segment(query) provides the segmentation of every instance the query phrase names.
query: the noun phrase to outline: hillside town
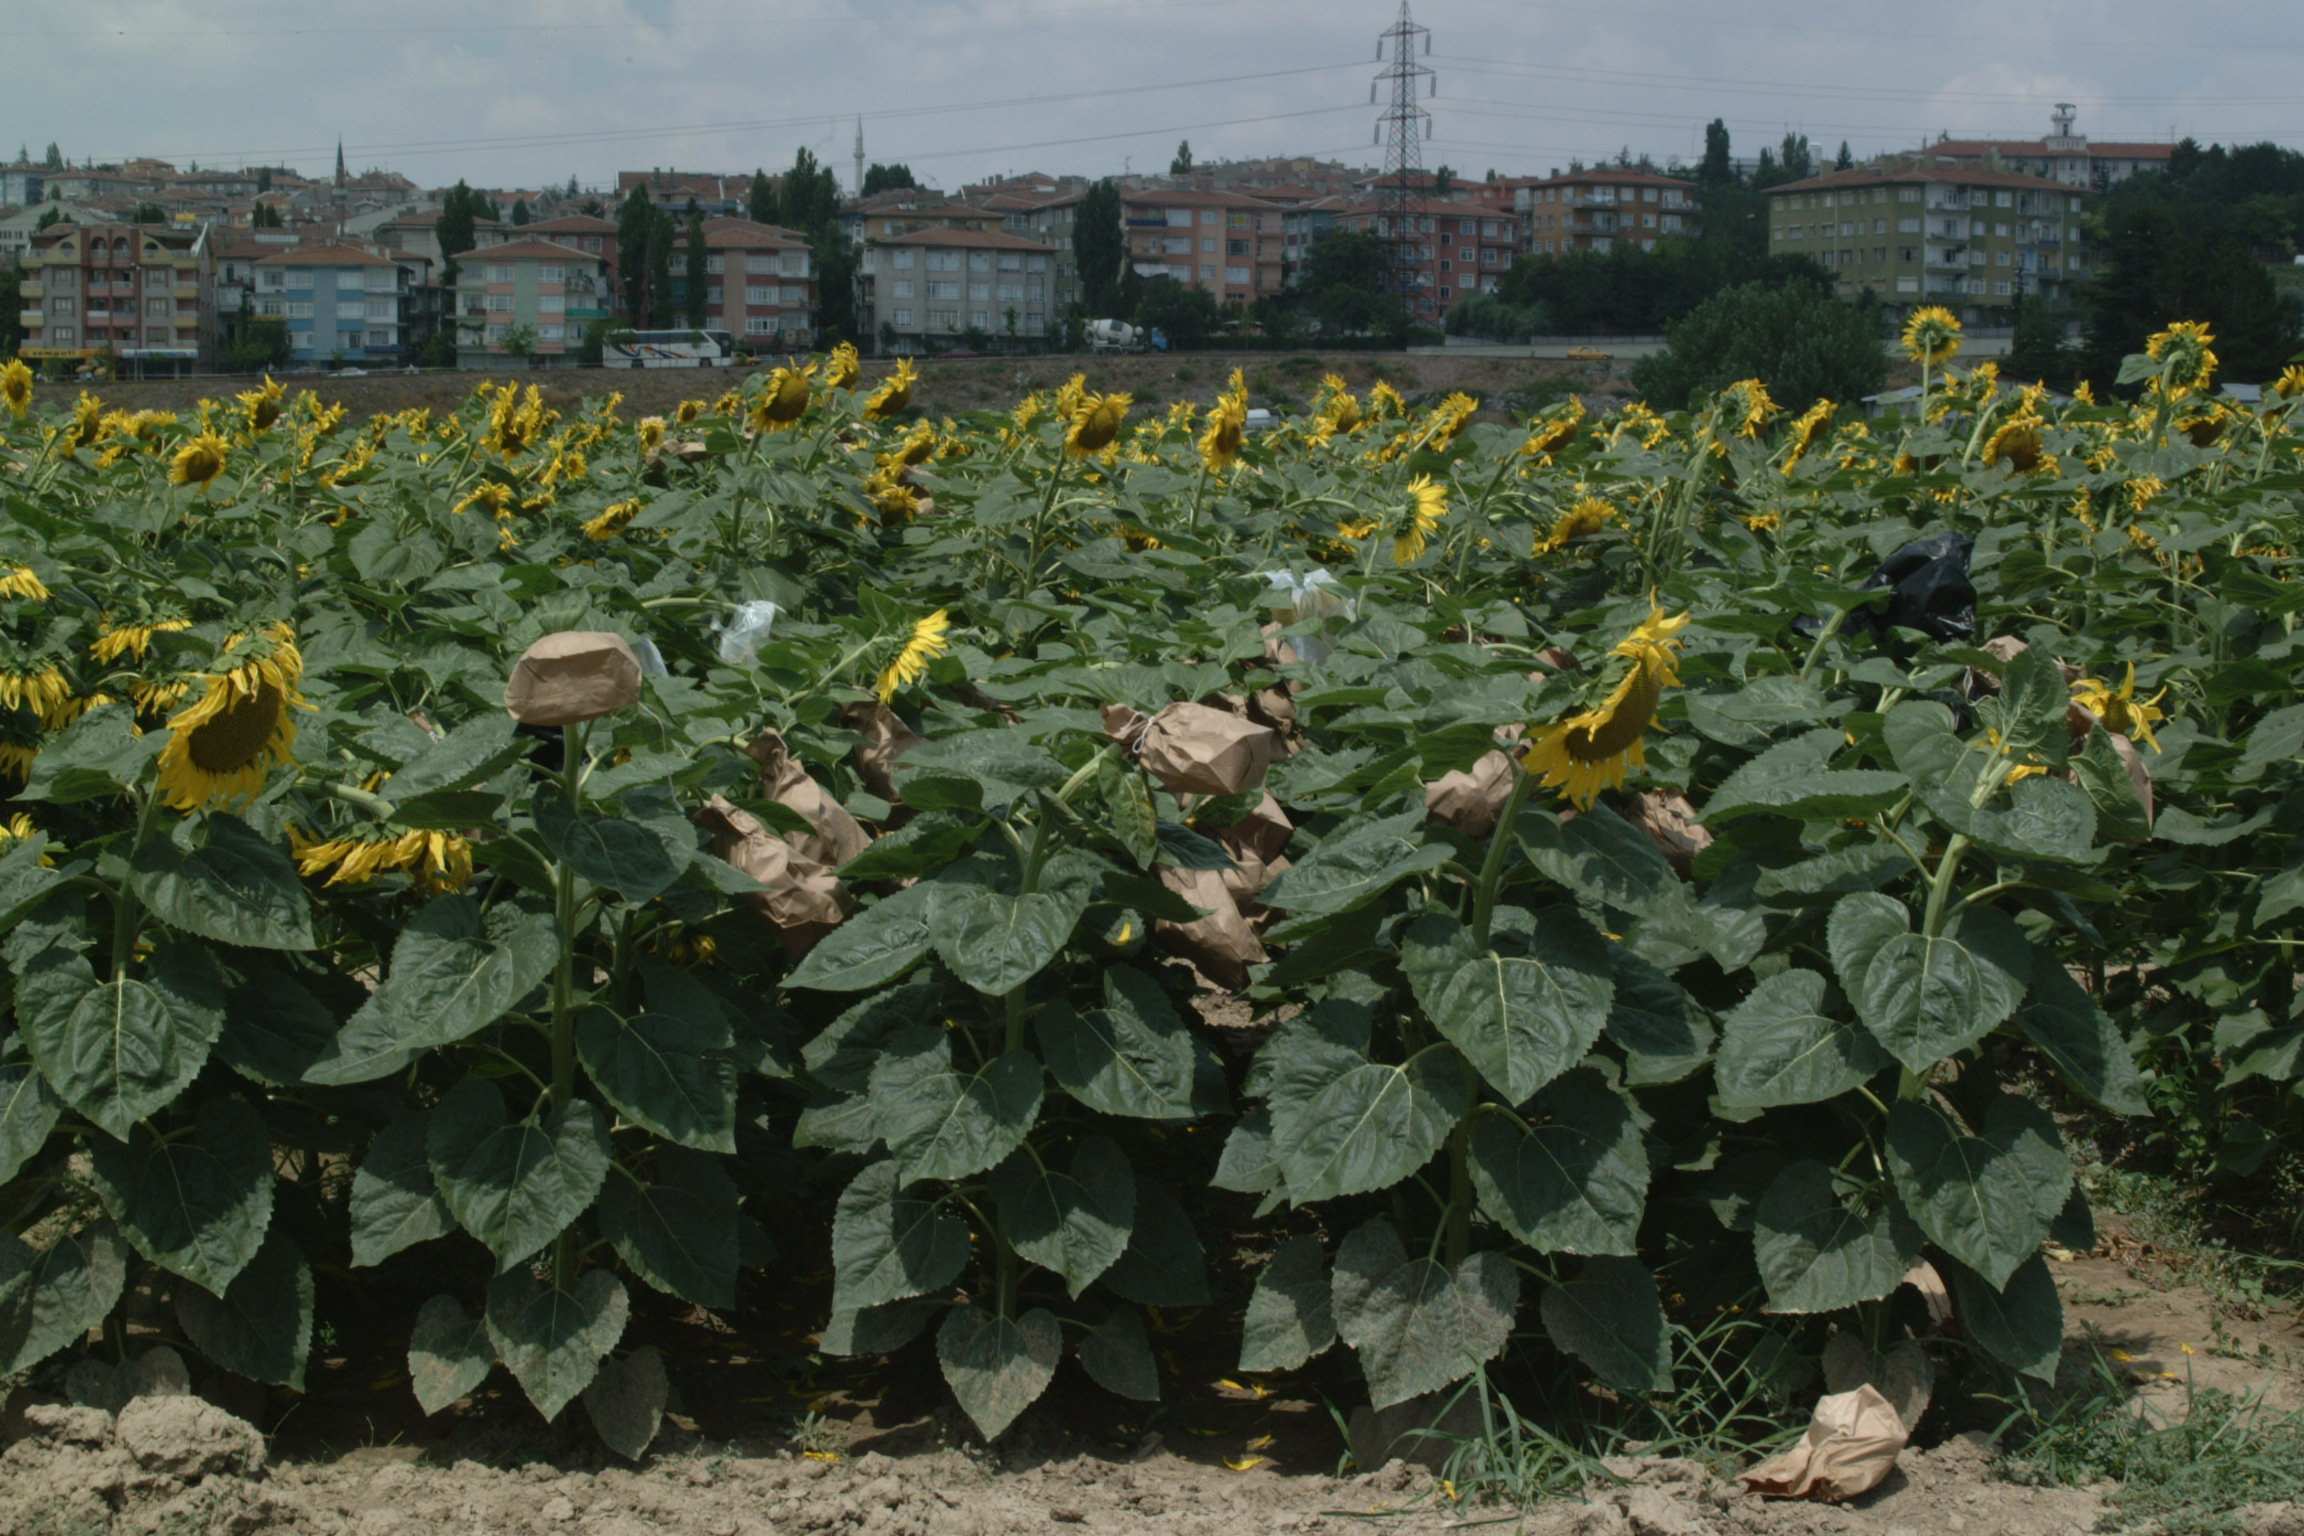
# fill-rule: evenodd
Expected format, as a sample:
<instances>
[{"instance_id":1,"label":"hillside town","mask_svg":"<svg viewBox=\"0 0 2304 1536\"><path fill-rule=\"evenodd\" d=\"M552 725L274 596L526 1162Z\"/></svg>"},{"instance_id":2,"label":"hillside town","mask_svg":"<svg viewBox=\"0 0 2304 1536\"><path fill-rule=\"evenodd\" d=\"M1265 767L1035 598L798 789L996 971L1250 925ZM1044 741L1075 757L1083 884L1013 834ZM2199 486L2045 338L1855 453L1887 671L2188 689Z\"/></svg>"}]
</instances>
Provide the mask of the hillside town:
<instances>
[{"instance_id":1,"label":"hillside town","mask_svg":"<svg viewBox=\"0 0 2304 1536\"><path fill-rule=\"evenodd\" d=\"M341 145L331 171L311 176L291 166L183 167L157 159L75 165L55 150L0 165L0 283L14 283L0 346L47 367L158 375L219 370L558 367L601 362L605 338L692 330L724 335L729 353L786 354L842 338L878 354L1049 350L1078 345L1085 320L1165 294L1179 332L1267 327L1322 272L1322 246L1342 235L1382 245L1390 264L1370 285L1394 291L1407 324L1438 331L1470 302L1541 284L1542 265L1701 242L1725 199L1760 256L1812 261L1844 299L1868 296L1894 312L1941 304L1972 324L2001 322L2024 299L2066 313L2094 261L2090 214L2110 187L2169 166L2176 143L2093 142L2061 105L2039 139L1950 139L1866 163L1816 164L1803 138L1742 164L1697 166L1628 161L1525 173L1385 172L1296 156L1194 164L1186 144L1168 171L1106 179L1038 172L932 190L899 167L865 166L862 121L847 179L803 150L785 173L626 169L609 186L425 187L388 168L353 169ZM1082 255L1118 253L1118 284L1083 273Z\"/></svg>"}]
</instances>

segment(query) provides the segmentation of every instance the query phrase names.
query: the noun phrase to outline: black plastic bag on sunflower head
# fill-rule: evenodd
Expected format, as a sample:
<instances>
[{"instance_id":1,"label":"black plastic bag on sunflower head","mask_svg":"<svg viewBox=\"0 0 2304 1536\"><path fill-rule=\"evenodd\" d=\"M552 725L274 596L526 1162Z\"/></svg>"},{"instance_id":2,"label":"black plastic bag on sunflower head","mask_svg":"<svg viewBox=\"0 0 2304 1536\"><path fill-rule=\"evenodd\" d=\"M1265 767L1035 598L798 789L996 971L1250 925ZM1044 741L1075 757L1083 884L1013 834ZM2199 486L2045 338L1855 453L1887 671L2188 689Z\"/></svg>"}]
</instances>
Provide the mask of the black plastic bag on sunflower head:
<instances>
[{"instance_id":1,"label":"black plastic bag on sunflower head","mask_svg":"<svg viewBox=\"0 0 2304 1536\"><path fill-rule=\"evenodd\" d=\"M1888 589L1886 604L1867 604L1850 610L1842 626L1843 633L1869 635L1875 642L1886 639L1889 629L1910 629L1935 640L1967 640L1975 635L1976 592L1971 580L1969 563L1974 540L1948 531L1905 544L1886 557L1862 584L1865 589ZM1795 632L1812 635L1823 629L1826 620L1806 616L1794 620Z\"/></svg>"}]
</instances>

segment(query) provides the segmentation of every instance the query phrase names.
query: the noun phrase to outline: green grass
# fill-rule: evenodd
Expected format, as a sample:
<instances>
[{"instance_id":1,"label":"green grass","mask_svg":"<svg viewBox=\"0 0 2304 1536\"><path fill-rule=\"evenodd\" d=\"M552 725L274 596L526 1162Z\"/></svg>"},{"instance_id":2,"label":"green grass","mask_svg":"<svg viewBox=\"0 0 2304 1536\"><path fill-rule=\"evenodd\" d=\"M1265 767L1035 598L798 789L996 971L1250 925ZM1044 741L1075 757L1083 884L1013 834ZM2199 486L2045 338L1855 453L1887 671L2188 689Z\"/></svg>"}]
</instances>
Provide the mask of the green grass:
<instances>
[{"instance_id":1,"label":"green grass","mask_svg":"<svg viewBox=\"0 0 2304 1536\"><path fill-rule=\"evenodd\" d=\"M2010 1481L2033 1486L2080 1486L2109 1480L2117 1485L2109 1496L2124 1525L2152 1524L2166 1536L2225 1536L2240 1529L2235 1513L2247 1504L2304 1498L2304 1414L2274 1411L2258 1400L2186 1385L2183 1413L2166 1417L2132 1398L2109 1361L2099 1353L2086 1388L2053 1408L2019 1402L2004 1432L2009 1445L1999 1469Z\"/></svg>"}]
</instances>

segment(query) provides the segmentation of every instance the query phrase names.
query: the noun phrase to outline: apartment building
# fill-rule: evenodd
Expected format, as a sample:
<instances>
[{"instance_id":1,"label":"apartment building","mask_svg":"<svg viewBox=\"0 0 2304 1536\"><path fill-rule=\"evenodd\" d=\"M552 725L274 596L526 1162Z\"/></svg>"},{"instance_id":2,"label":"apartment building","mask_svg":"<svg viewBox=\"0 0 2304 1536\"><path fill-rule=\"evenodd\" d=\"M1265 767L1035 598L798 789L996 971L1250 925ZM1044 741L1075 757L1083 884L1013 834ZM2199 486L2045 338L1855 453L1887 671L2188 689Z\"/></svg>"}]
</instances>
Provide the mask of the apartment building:
<instances>
[{"instance_id":1,"label":"apartment building","mask_svg":"<svg viewBox=\"0 0 2304 1536\"><path fill-rule=\"evenodd\" d=\"M1631 170L1602 168L1516 183L1512 204L1524 221L1526 254L1545 258L1579 251L1607 253L1621 242L1651 251L1659 239L1694 236L1700 232L1701 205L1693 182Z\"/></svg>"},{"instance_id":2,"label":"apartment building","mask_svg":"<svg viewBox=\"0 0 2304 1536\"><path fill-rule=\"evenodd\" d=\"M1834 273L1839 294L1851 297L1867 292L1901 307L1940 303L1974 322L2012 307L2019 294L2060 307L2070 302L2073 284L2090 270L2083 219L2089 195L2072 186L2033 175L1930 164L1892 164L1825 174L1769 190L1770 254L1805 255Z\"/></svg>"},{"instance_id":3,"label":"apartment building","mask_svg":"<svg viewBox=\"0 0 2304 1536\"><path fill-rule=\"evenodd\" d=\"M404 312L409 300L410 275L399 263L380 254L355 247L334 244L284 249L252 260L254 315L284 320L294 363L306 364L396 365L405 360Z\"/></svg>"},{"instance_id":4,"label":"apartment building","mask_svg":"<svg viewBox=\"0 0 2304 1536\"><path fill-rule=\"evenodd\" d=\"M425 257L437 267L445 264L438 240L437 227L442 210L432 210L402 214L375 225L372 233L377 242ZM473 231L475 249L483 249L524 237L527 232L496 221L475 218ZM469 251L462 260L470 260Z\"/></svg>"},{"instance_id":5,"label":"apartment building","mask_svg":"<svg viewBox=\"0 0 2304 1536\"><path fill-rule=\"evenodd\" d=\"M648 171L619 171L616 190L618 207L636 189L643 189L650 202L659 209L684 214L691 203L708 216L738 217L748 209L753 177L748 173L726 174L657 169Z\"/></svg>"},{"instance_id":6,"label":"apartment building","mask_svg":"<svg viewBox=\"0 0 2304 1536\"><path fill-rule=\"evenodd\" d=\"M1521 248L1521 220L1512 212L1467 201L1414 199L1403 209L1390 201L1353 203L1336 214L1333 226L1395 242L1405 254L1402 262L1411 317L1436 324L1457 299L1478 292L1494 292ZM1405 232L1396 231L1395 220L1404 215L1410 223Z\"/></svg>"},{"instance_id":7,"label":"apartment building","mask_svg":"<svg viewBox=\"0 0 2304 1536\"><path fill-rule=\"evenodd\" d=\"M937 229L1000 230L1007 214L952 198L940 192L914 188L898 188L844 202L840 214L843 233L852 245L866 245L923 230Z\"/></svg>"},{"instance_id":8,"label":"apartment building","mask_svg":"<svg viewBox=\"0 0 2304 1536\"><path fill-rule=\"evenodd\" d=\"M1059 316L1083 300L1073 236L1085 189L1039 189L996 192L980 199L979 206L1001 215L1003 232L1052 248L1055 254L1049 313Z\"/></svg>"},{"instance_id":9,"label":"apartment building","mask_svg":"<svg viewBox=\"0 0 2304 1536\"><path fill-rule=\"evenodd\" d=\"M794 232L744 219L722 218L703 221L706 280L705 329L728 331L735 344L763 350L799 350L811 345L818 292L809 244ZM672 255L676 313L686 313L686 236L684 225Z\"/></svg>"},{"instance_id":10,"label":"apartment building","mask_svg":"<svg viewBox=\"0 0 2304 1536\"><path fill-rule=\"evenodd\" d=\"M456 331L458 367L468 369L502 367L513 355L505 349L517 326L524 339L533 338L532 367L573 367L586 325L609 316L604 262L600 256L544 240L532 239L511 242L465 253L460 260L451 316Z\"/></svg>"},{"instance_id":11,"label":"apartment building","mask_svg":"<svg viewBox=\"0 0 2304 1536\"><path fill-rule=\"evenodd\" d=\"M602 259L610 306L615 308L615 298L621 291L617 223L610 219L579 213L573 213L529 223L508 231L522 239L539 239L577 249Z\"/></svg>"},{"instance_id":12,"label":"apartment building","mask_svg":"<svg viewBox=\"0 0 2304 1536\"><path fill-rule=\"evenodd\" d=\"M185 229L120 222L85 223L59 223L33 236L26 251L21 291L22 355L29 358L89 358L108 354L146 372L186 373L214 356L213 261L206 228Z\"/></svg>"},{"instance_id":13,"label":"apartment building","mask_svg":"<svg viewBox=\"0 0 2304 1536\"><path fill-rule=\"evenodd\" d=\"M1129 257L1138 275L1147 279L1166 276L1209 293L1224 305L1246 306L1260 297L1279 294L1284 285L1283 208L1259 198L1228 192L1168 190L1146 187L1121 192L1123 223Z\"/></svg>"},{"instance_id":14,"label":"apartment building","mask_svg":"<svg viewBox=\"0 0 2304 1536\"><path fill-rule=\"evenodd\" d=\"M956 343L974 333L986 340L1005 339L1037 345L1044 341L1055 317L1056 248L997 230L925 229L880 242L861 253L857 279L857 327L900 353Z\"/></svg>"},{"instance_id":15,"label":"apartment building","mask_svg":"<svg viewBox=\"0 0 2304 1536\"><path fill-rule=\"evenodd\" d=\"M2166 171L2174 151L2174 143L2115 141L2092 142L2076 130L2076 109L2070 103L2058 103L2053 111L2051 132L2038 140L1973 139L1942 139L1923 148L1915 158L1924 163L1974 170L2007 171L2039 177L2088 192L2099 191L2142 171Z\"/></svg>"}]
</instances>

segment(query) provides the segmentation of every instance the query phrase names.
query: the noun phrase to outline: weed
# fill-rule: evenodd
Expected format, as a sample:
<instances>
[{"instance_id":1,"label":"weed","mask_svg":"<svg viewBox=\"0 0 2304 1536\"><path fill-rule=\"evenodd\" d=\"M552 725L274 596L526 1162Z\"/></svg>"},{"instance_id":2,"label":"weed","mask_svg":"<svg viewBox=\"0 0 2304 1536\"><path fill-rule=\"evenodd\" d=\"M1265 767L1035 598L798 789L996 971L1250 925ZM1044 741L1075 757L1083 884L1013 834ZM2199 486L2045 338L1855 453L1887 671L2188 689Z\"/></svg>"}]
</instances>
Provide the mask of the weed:
<instances>
[{"instance_id":1,"label":"weed","mask_svg":"<svg viewBox=\"0 0 2304 1536\"><path fill-rule=\"evenodd\" d=\"M2235 1514L2243 1505L2304 1497L2304 1415L2271 1411L2260 1399L2186 1385L2181 1412L2166 1415L2131 1397L2109 1359L2098 1351L2085 1389L2050 1408L2020 1397L2002 1431L2013 1443L1999 1464L2002 1475L2019 1484L2076 1486L2109 1480L2118 1485L2110 1500L2131 1522L2150 1522L2167 1536L2224 1536L2239 1529Z\"/></svg>"}]
</instances>

